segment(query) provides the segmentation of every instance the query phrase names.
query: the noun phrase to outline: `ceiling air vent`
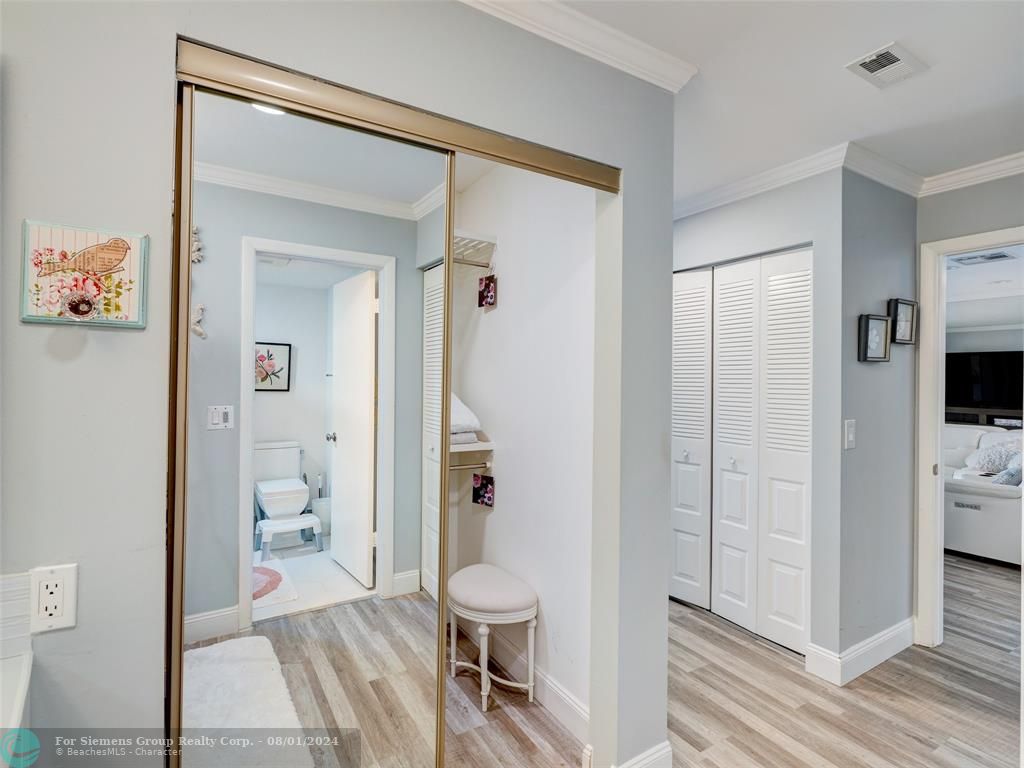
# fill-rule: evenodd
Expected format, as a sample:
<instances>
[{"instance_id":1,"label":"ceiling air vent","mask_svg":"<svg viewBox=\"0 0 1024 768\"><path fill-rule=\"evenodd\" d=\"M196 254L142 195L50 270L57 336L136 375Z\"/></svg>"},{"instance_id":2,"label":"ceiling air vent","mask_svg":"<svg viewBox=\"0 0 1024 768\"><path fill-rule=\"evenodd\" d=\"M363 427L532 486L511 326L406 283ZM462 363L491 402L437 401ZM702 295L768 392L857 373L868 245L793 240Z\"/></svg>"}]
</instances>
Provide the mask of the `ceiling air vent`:
<instances>
[{"instance_id":1,"label":"ceiling air vent","mask_svg":"<svg viewBox=\"0 0 1024 768\"><path fill-rule=\"evenodd\" d=\"M953 264L963 267L980 265L995 262L1014 259L1015 257L1005 252L1004 251L979 254L971 254L960 256L950 257L949 261Z\"/></svg>"},{"instance_id":2,"label":"ceiling air vent","mask_svg":"<svg viewBox=\"0 0 1024 768\"><path fill-rule=\"evenodd\" d=\"M906 79L927 68L923 62L897 43L890 44L858 58L846 66L848 70L879 88L883 88Z\"/></svg>"}]
</instances>

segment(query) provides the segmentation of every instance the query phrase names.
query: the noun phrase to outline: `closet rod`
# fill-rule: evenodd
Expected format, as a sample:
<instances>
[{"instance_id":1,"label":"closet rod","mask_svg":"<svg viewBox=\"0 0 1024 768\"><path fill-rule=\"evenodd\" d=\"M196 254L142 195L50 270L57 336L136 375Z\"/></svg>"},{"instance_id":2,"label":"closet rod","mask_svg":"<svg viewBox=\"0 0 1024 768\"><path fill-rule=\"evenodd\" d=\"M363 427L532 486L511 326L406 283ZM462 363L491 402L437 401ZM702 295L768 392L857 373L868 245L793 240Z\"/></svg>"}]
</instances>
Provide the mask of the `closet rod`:
<instances>
[{"instance_id":1,"label":"closet rod","mask_svg":"<svg viewBox=\"0 0 1024 768\"><path fill-rule=\"evenodd\" d=\"M452 259L454 263L459 264L470 266L483 268L490 269L491 265L488 263L480 262L456 257Z\"/></svg>"},{"instance_id":2,"label":"closet rod","mask_svg":"<svg viewBox=\"0 0 1024 768\"><path fill-rule=\"evenodd\" d=\"M450 471L454 471L468 469L487 469L491 468L491 461L478 463L453 465L449 467Z\"/></svg>"}]
</instances>

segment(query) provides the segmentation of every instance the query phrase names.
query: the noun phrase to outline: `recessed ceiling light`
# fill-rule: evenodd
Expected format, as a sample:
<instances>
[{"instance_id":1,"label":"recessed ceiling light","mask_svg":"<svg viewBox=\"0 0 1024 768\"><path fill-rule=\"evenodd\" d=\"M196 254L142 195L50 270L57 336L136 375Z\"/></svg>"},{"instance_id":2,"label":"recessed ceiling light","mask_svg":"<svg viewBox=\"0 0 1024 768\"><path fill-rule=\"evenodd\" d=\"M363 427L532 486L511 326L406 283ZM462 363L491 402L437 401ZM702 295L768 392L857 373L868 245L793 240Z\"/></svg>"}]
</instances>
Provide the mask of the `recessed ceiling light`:
<instances>
[{"instance_id":1,"label":"recessed ceiling light","mask_svg":"<svg viewBox=\"0 0 1024 768\"><path fill-rule=\"evenodd\" d=\"M264 104L258 103L252 103L253 108L264 113L274 115L281 115L285 114L284 110Z\"/></svg>"}]
</instances>

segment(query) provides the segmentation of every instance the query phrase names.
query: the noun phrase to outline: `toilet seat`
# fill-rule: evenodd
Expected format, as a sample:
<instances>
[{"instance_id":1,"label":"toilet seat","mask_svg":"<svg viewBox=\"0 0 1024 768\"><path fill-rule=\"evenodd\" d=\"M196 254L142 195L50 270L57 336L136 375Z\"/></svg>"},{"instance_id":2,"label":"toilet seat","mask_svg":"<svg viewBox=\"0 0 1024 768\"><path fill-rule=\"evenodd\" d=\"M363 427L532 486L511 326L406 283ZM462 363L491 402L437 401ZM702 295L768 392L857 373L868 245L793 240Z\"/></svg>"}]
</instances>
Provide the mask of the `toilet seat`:
<instances>
[{"instance_id":1,"label":"toilet seat","mask_svg":"<svg viewBox=\"0 0 1024 768\"><path fill-rule=\"evenodd\" d=\"M268 480L255 482L256 492L260 498L267 499L272 499L290 496L308 492L308 487L301 479L295 478L288 479Z\"/></svg>"}]
</instances>

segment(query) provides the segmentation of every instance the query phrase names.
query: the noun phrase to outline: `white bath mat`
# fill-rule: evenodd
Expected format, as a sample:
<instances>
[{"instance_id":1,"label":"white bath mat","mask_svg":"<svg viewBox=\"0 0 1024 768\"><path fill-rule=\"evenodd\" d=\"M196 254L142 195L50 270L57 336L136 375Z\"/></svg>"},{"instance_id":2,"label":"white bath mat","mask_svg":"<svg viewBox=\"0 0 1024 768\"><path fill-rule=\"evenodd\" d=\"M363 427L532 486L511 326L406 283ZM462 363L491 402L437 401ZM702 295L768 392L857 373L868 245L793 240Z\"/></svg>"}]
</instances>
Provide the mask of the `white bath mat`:
<instances>
[{"instance_id":1,"label":"white bath mat","mask_svg":"<svg viewBox=\"0 0 1024 768\"><path fill-rule=\"evenodd\" d=\"M283 561L279 559L271 559L254 563L252 575L253 603L253 608L263 608L273 605L299 599L299 594L287 571Z\"/></svg>"},{"instance_id":2,"label":"white bath mat","mask_svg":"<svg viewBox=\"0 0 1024 768\"><path fill-rule=\"evenodd\" d=\"M278 660L269 639L259 636L235 639L187 651L184 655L182 724L187 736L210 736L218 742L221 735L239 735L261 738L271 735L302 737L301 725ZM312 768L313 761L308 748L256 745L249 747L194 747L183 750L184 768L223 767L227 765L244 765L248 767L291 766L298 768Z\"/></svg>"}]
</instances>

